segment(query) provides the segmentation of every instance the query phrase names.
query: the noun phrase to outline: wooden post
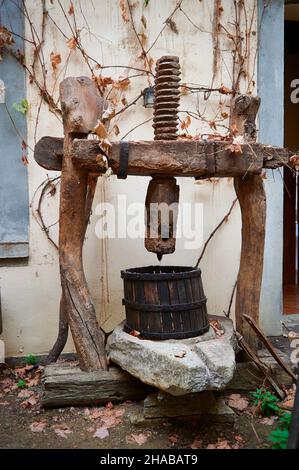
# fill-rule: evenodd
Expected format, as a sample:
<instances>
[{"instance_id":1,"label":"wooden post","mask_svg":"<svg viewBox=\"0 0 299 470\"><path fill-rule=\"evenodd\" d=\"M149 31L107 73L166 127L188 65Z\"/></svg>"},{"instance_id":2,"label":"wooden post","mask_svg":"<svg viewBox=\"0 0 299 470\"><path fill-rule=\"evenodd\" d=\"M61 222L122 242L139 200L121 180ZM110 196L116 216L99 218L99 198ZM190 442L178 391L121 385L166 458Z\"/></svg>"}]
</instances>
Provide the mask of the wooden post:
<instances>
[{"instance_id":1,"label":"wooden post","mask_svg":"<svg viewBox=\"0 0 299 470\"><path fill-rule=\"evenodd\" d=\"M65 311L79 358L81 370L105 370L107 367L105 355L105 336L98 326L94 306L88 288L84 273L82 259L82 250L86 226L86 208L90 202L88 191L89 176L86 170L74 167L71 152L74 137L85 137L96 124L102 112L103 103L92 81L85 77L74 78L70 77L64 80L60 86L60 96L63 116L64 132L63 158L61 180L60 213L59 252L61 282L65 304Z\"/></svg>"},{"instance_id":2,"label":"wooden post","mask_svg":"<svg viewBox=\"0 0 299 470\"><path fill-rule=\"evenodd\" d=\"M258 325L259 321L259 313L260 297L263 271L266 213L266 197L262 177L259 175L245 175L241 177L234 178L234 184L236 193L240 204L242 223L242 242L236 299L235 316L236 314L236 329L244 338L246 342L255 350L257 343L256 336L250 327L244 319L242 314L246 314L253 318ZM239 134L244 136L245 140L253 143L256 139L256 127L255 122L256 116L261 100L257 97L241 95L234 100L232 108L231 125L236 127Z\"/></svg>"}]
</instances>

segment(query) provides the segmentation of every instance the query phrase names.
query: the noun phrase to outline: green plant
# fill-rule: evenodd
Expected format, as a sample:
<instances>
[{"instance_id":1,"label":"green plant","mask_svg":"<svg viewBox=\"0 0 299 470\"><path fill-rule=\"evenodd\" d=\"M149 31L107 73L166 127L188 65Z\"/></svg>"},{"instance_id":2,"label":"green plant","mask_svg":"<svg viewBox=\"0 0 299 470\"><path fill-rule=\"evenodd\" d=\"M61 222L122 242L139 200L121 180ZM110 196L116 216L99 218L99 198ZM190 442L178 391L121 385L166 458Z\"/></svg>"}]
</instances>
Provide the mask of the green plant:
<instances>
[{"instance_id":1,"label":"green plant","mask_svg":"<svg viewBox=\"0 0 299 470\"><path fill-rule=\"evenodd\" d=\"M37 359L34 355L30 354L26 357L26 364L31 365L36 365L37 363Z\"/></svg>"},{"instance_id":2,"label":"green plant","mask_svg":"<svg viewBox=\"0 0 299 470\"><path fill-rule=\"evenodd\" d=\"M253 398L253 405L257 407L260 411L262 415L267 416L275 414L279 415L281 413L281 409L278 406L279 399L267 389L262 387L251 394Z\"/></svg>"},{"instance_id":3,"label":"green plant","mask_svg":"<svg viewBox=\"0 0 299 470\"><path fill-rule=\"evenodd\" d=\"M22 113L20 114L26 115L29 109L29 104L27 100L28 99L23 99L18 103L13 103L13 107L16 111Z\"/></svg>"},{"instance_id":4,"label":"green plant","mask_svg":"<svg viewBox=\"0 0 299 470\"><path fill-rule=\"evenodd\" d=\"M17 384L17 387L20 388L26 388L27 384L26 384L25 380L21 379L20 378Z\"/></svg>"},{"instance_id":5,"label":"green plant","mask_svg":"<svg viewBox=\"0 0 299 470\"><path fill-rule=\"evenodd\" d=\"M272 444L272 448L275 449L286 449L288 440L289 429L291 421L291 413L284 413L280 418L279 420L278 427L270 433L268 439Z\"/></svg>"}]
</instances>

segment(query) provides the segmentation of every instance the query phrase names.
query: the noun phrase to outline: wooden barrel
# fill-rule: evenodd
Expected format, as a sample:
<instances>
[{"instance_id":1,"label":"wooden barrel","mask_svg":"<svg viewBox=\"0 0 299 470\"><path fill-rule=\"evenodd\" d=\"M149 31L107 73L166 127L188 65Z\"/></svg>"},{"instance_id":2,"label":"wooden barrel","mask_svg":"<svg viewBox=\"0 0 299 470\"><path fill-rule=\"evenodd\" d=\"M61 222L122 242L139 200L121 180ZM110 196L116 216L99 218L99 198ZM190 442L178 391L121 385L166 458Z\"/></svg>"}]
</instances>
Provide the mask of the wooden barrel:
<instances>
[{"instance_id":1,"label":"wooden barrel","mask_svg":"<svg viewBox=\"0 0 299 470\"><path fill-rule=\"evenodd\" d=\"M138 331L143 338L160 340L169 339L180 339L198 336L209 330L206 305L206 299L203 289L200 269L191 267L171 266L151 266L147 267L131 268L120 272L124 282L124 295L123 304L125 305L126 313L125 331L129 333L134 330Z\"/></svg>"}]
</instances>

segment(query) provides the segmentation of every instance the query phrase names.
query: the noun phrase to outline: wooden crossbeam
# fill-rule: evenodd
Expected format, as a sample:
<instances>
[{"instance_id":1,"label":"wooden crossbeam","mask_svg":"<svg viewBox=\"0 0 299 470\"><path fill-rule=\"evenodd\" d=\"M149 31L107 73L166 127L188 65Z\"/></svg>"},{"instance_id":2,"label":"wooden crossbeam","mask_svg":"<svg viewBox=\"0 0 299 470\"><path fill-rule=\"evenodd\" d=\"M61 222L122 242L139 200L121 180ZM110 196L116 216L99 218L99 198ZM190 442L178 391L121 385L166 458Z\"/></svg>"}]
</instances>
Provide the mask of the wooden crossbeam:
<instances>
[{"instance_id":1,"label":"wooden crossbeam","mask_svg":"<svg viewBox=\"0 0 299 470\"><path fill-rule=\"evenodd\" d=\"M232 153L230 143L222 141L194 141L178 140L176 141L147 141L129 142L129 152L128 175L149 176L157 173L172 176L184 176L204 178L214 177L228 177L260 174L264 168L273 169L289 164L289 158L292 154L289 150L256 143L250 143L242 145L242 153ZM107 166L104 160L97 140L81 139L74 139L72 146L72 159L75 166L88 172L101 174L106 171ZM60 171L62 166L63 148L63 139L51 137L43 137L35 146L34 158L39 165L49 170ZM109 165L114 173L118 173L120 157L120 142L113 142L109 154Z\"/></svg>"}]
</instances>

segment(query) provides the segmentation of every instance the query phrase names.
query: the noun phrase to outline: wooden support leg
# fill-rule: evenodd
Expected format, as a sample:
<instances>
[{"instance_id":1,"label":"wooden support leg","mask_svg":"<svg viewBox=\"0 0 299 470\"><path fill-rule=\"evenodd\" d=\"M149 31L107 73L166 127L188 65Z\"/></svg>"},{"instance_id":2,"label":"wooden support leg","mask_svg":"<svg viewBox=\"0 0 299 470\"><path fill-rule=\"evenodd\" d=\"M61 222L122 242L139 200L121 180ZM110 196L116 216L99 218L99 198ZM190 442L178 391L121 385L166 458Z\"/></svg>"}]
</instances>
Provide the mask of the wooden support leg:
<instances>
[{"instance_id":1,"label":"wooden support leg","mask_svg":"<svg viewBox=\"0 0 299 470\"><path fill-rule=\"evenodd\" d=\"M90 196L88 196L88 173L84 170L75 168L72 162L72 144L74 137L85 135L94 127L101 112L102 103L94 85L90 79L79 77L81 78L69 78L63 81L60 86L60 93L63 115L65 136L64 140L61 182L60 212L59 254L61 282L65 304L65 311L78 355L81 369L86 370L99 370L107 368L105 353L105 336L97 323L95 311L84 273L82 259L82 250L86 228L86 208L90 202Z\"/></svg>"},{"instance_id":2,"label":"wooden support leg","mask_svg":"<svg viewBox=\"0 0 299 470\"><path fill-rule=\"evenodd\" d=\"M239 273L237 286L235 311L236 319L236 329L243 336L246 341L252 348L256 348L256 336L250 327L244 319L242 314L247 314L258 323L259 321L259 309L261 288L263 271L264 249L266 214L266 197L262 178L259 176L248 176L243 179L238 177L234 179L235 190L240 204L242 223L242 242Z\"/></svg>"},{"instance_id":3,"label":"wooden support leg","mask_svg":"<svg viewBox=\"0 0 299 470\"><path fill-rule=\"evenodd\" d=\"M266 198L263 181L261 175L244 175L243 177L234 178L234 184L236 193L240 204L242 223L242 244L237 288L235 313L236 317L236 329L244 338L247 344L254 349L256 348L256 337L250 327L244 319L242 314L247 314L255 320L258 325L259 321L259 310L260 298L263 270L265 235L266 211ZM256 126L255 122L256 116L260 103L260 98L246 95L241 95L236 98L232 106L231 125L249 142L254 142L256 139Z\"/></svg>"},{"instance_id":4,"label":"wooden support leg","mask_svg":"<svg viewBox=\"0 0 299 470\"><path fill-rule=\"evenodd\" d=\"M57 338L55 342L48 355L45 363L50 364L57 361L65 346L68 338L69 327L68 323L66 310L67 304L65 300L64 291L62 291L60 303L59 318L59 325ZM86 199L85 208L85 229L86 231L89 222L92 206L93 201L97 183L98 175L88 174L88 183Z\"/></svg>"}]
</instances>

